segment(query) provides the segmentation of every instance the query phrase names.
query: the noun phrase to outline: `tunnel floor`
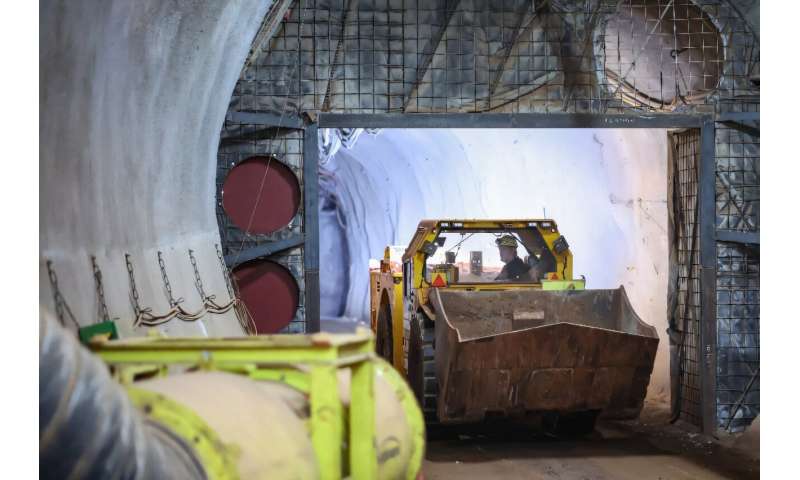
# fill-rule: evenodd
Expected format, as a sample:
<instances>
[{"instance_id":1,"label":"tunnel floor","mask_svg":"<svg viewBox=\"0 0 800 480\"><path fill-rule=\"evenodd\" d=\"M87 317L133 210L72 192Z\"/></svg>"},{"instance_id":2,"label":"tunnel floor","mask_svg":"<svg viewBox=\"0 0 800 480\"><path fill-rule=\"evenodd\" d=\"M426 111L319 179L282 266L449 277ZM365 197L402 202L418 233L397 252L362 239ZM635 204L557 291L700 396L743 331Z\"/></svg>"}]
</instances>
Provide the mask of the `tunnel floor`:
<instances>
[{"instance_id":1,"label":"tunnel floor","mask_svg":"<svg viewBox=\"0 0 800 480\"><path fill-rule=\"evenodd\" d=\"M593 434L579 439L561 439L521 430L479 433L461 428L457 431L442 430L429 435L423 472L424 480L457 478L464 479L532 479L621 480L660 479L664 480L703 479L759 479L759 460L731 447L728 443L711 440L670 424L668 406L647 405L638 421L601 421Z\"/></svg>"}]
</instances>

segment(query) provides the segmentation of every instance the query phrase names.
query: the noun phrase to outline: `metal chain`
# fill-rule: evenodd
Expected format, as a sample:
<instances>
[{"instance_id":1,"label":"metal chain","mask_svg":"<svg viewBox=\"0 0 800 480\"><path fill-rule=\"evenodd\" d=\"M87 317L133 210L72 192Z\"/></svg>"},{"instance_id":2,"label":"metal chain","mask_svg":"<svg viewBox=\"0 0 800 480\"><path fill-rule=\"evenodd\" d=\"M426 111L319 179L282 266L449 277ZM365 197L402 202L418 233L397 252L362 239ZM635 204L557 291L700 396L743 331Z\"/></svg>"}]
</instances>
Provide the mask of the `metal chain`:
<instances>
[{"instance_id":1,"label":"metal chain","mask_svg":"<svg viewBox=\"0 0 800 480\"><path fill-rule=\"evenodd\" d=\"M235 314L244 331L249 335L254 335L258 333L256 325L246 306L238 297L235 292L231 276L226 264L219 244L215 244L215 247L228 292L231 304L233 305Z\"/></svg>"},{"instance_id":2,"label":"metal chain","mask_svg":"<svg viewBox=\"0 0 800 480\"><path fill-rule=\"evenodd\" d=\"M219 244L215 244L215 246L219 262L221 266L222 272L225 279L226 285L229 295L232 300L236 298L228 269L223 256L222 251Z\"/></svg>"},{"instance_id":3,"label":"metal chain","mask_svg":"<svg viewBox=\"0 0 800 480\"><path fill-rule=\"evenodd\" d=\"M193 268L195 279L195 284L200 295L202 300L206 301L205 300L209 298L213 298L213 294L211 297L207 296L205 292L203 282L199 270L196 259L194 255L194 251L189 248L188 252L191 264Z\"/></svg>"},{"instance_id":4,"label":"metal chain","mask_svg":"<svg viewBox=\"0 0 800 480\"><path fill-rule=\"evenodd\" d=\"M51 260L47 260L46 264L50 283L53 294L55 307L57 316L62 326L66 327L65 315L68 315L72 323L78 328L80 328L80 326L68 305L60 290L58 283L58 279Z\"/></svg>"},{"instance_id":5,"label":"metal chain","mask_svg":"<svg viewBox=\"0 0 800 480\"><path fill-rule=\"evenodd\" d=\"M158 250L157 254L159 267L161 272L162 279L168 296L168 300L171 308L175 307L185 300L182 298L175 299L173 295L171 285L167 274L162 252Z\"/></svg>"},{"instance_id":6,"label":"metal chain","mask_svg":"<svg viewBox=\"0 0 800 480\"><path fill-rule=\"evenodd\" d=\"M99 301L99 310L100 318L105 322L111 321L105 298L104 293L104 289L102 281L102 273L97 263L95 255L90 256L95 284L97 297Z\"/></svg>"},{"instance_id":7,"label":"metal chain","mask_svg":"<svg viewBox=\"0 0 800 480\"><path fill-rule=\"evenodd\" d=\"M128 273L129 278L129 282L131 289L131 297L134 308L135 316L136 314L137 320L142 310L139 301L139 294L136 285L133 266L130 254L125 253L125 258L126 266Z\"/></svg>"}]
</instances>

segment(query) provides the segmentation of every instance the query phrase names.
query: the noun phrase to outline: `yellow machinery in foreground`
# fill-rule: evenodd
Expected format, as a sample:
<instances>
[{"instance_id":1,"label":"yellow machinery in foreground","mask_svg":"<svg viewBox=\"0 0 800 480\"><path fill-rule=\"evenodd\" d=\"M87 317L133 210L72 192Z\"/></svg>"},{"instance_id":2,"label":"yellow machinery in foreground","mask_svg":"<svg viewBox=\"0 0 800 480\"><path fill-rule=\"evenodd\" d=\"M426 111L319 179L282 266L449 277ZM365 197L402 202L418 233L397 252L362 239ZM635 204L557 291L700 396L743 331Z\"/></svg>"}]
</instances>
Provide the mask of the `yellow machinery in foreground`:
<instances>
[{"instance_id":1,"label":"yellow machinery in foreground","mask_svg":"<svg viewBox=\"0 0 800 480\"><path fill-rule=\"evenodd\" d=\"M453 423L475 422L494 417L520 417L543 422L546 427L591 430L598 415L627 419L640 414L659 342L655 329L641 321L631 307L623 287L612 290L585 290L585 280L572 278L572 252L553 219L528 220L422 220L401 259L393 261L389 246L379 268L371 271L371 325L376 334L377 352L408 378L428 422ZM521 280L497 280L503 272L489 264L502 240L509 240L523 249L527 272ZM441 251L451 239L454 244L441 256ZM463 251L471 244L473 251Z\"/></svg>"},{"instance_id":2,"label":"yellow machinery in foreground","mask_svg":"<svg viewBox=\"0 0 800 480\"><path fill-rule=\"evenodd\" d=\"M421 467L425 437L423 417L406 384L388 364L374 355L374 344L370 331L361 330L353 334L274 335L219 339L185 338L178 339L154 338L94 343L91 348L109 365L115 378L127 387L130 398L147 416L173 430L194 447L210 478L230 478L415 479Z\"/></svg>"}]
</instances>

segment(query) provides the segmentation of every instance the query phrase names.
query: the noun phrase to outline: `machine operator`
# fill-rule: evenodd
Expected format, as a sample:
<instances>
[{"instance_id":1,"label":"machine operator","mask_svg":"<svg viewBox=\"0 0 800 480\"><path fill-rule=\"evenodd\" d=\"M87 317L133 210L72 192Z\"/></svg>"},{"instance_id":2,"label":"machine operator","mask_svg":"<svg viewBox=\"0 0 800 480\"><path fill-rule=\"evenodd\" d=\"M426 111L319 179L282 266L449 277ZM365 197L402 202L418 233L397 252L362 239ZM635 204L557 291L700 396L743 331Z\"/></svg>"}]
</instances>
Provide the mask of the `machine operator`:
<instances>
[{"instance_id":1,"label":"machine operator","mask_svg":"<svg viewBox=\"0 0 800 480\"><path fill-rule=\"evenodd\" d=\"M515 237L507 234L495 240L496 245L498 246L500 258L504 265L499 275L494 279L495 281L518 282L531 282L532 278L530 274L531 267L524 262L517 254L518 243Z\"/></svg>"}]
</instances>

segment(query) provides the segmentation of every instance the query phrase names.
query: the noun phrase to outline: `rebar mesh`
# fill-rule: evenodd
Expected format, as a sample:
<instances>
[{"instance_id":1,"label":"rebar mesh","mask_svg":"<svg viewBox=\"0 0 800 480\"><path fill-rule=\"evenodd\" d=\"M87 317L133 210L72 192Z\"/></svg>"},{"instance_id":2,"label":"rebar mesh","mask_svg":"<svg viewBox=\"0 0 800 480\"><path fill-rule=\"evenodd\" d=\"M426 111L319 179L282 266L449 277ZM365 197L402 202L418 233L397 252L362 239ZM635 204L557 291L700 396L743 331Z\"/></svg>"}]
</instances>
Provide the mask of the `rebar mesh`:
<instances>
[{"instance_id":1,"label":"rebar mesh","mask_svg":"<svg viewBox=\"0 0 800 480\"><path fill-rule=\"evenodd\" d=\"M759 280L759 253L757 248L734 244L717 243L717 417L719 427L735 431L743 430L759 413L760 407L759 369L760 363L760 303Z\"/></svg>"},{"instance_id":2,"label":"rebar mesh","mask_svg":"<svg viewBox=\"0 0 800 480\"><path fill-rule=\"evenodd\" d=\"M681 419L698 426L702 426L700 365L699 361L701 314L699 240L699 231L697 227L698 171L700 140L699 130L694 129L674 134L674 159L676 166L673 172L677 199L675 218L675 224L677 240L677 290L676 329L680 336L680 341L678 347L679 375L679 404Z\"/></svg>"},{"instance_id":3,"label":"rebar mesh","mask_svg":"<svg viewBox=\"0 0 800 480\"><path fill-rule=\"evenodd\" d=\"M747 133L741 130L718 123L716 127L716 224L718 229L725 230L755 232L759 231L760 221L760 148L759 137Z\"/></svg>"},{"instance_id":4,"label":"rebar mesh","mask_svg":"<svg viewBox=\"0 0 800 480\"><path fill-rule=\"evenodd\" d=\"M533 2L524 0L298 0L293 3L283 24L242 76L236 88L232 108L243 111L424 112L569 112L616 113L651 111L692 111L719 100L757 93L759 68L758 37L730 2L711 0L606 0Z\"/></svg>"}]
</instances>

